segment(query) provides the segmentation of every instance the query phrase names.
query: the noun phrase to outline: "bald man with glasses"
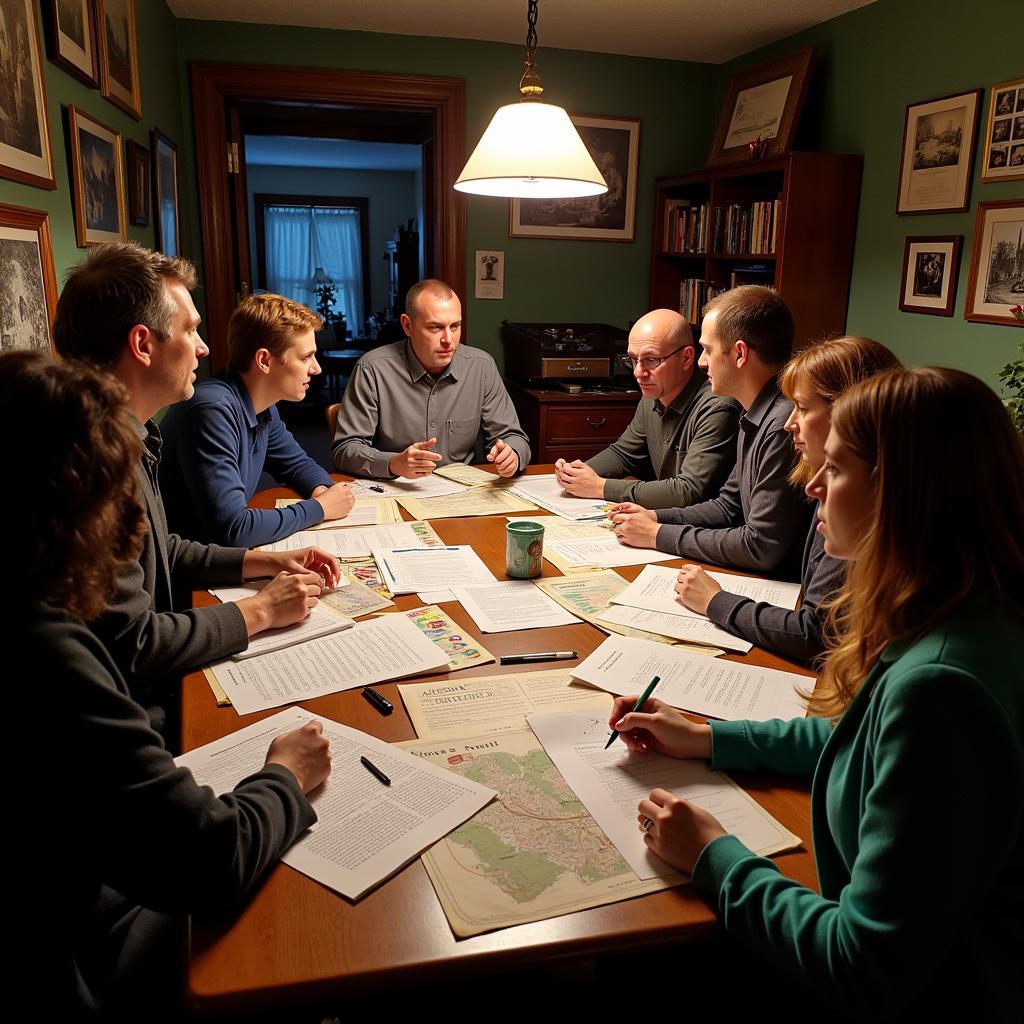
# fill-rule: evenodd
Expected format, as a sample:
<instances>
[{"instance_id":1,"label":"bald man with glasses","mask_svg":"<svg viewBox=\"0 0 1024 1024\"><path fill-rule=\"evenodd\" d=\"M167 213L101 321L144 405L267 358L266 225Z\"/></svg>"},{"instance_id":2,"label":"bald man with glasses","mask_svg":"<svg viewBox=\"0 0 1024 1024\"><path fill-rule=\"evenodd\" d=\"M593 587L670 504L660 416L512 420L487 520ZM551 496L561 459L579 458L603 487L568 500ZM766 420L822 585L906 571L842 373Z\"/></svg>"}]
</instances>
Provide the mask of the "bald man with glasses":
<instances>
[{"instance_id":1,"label":"bald man with glasses","mask_svg":"<svg viewBox=\"0 0 1024 1024\"><path fill-rule=\"evenodd\" d=\"M657 309L639 318L629 334L627 354L619 358L630 368L643 395L631 424L616 442L586 462L558 460L555 465L557 477L567 492L578 497L602 498L611 502L629 501L650 509L685 506L715 496L734 466L740 406L732 399L713 395L705 373L698 368L692 330L684 317L670 309Z\"/></svg>"}]
</instances>

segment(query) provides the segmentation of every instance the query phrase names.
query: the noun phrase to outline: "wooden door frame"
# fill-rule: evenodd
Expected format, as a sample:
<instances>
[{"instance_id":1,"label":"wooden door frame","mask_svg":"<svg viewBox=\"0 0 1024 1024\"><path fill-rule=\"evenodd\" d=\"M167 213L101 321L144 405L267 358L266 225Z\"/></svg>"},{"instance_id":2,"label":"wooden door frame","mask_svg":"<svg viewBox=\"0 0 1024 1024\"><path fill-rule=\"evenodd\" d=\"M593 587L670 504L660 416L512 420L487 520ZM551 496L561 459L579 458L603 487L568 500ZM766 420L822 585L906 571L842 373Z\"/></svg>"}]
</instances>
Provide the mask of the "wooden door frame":
<instances>
[{"instance_id":1,"label":"wooden door frame","mask_svg":"<svg viewBox=\"0 0 1024 1024\"><path fill-rule=\"evenodd\" d=\"M190 65L205 293L207 333L214 370L226 363L226 327L235 303L231 222L231 197L225 170L227 146L226 112L228 103L261 100L388 107L427 110L433 113L435 128L433 191L434 234L433 257L435 273L460 293L465 289L466 204L464 196L451 188L465 161L465 81L458 79L212 62L194 62ZM425 208L432 197L425 196Z\"/></svg>"}]
</instances>

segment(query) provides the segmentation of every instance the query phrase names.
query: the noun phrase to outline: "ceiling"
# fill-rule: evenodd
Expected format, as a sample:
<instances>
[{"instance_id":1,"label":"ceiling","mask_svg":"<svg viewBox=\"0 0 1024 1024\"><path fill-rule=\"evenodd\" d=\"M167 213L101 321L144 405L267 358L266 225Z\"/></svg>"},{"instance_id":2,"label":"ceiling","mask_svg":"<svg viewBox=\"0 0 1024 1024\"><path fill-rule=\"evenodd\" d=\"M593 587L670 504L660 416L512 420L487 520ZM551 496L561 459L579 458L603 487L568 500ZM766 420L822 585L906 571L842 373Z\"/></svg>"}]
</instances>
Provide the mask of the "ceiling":
<instances>
[{"instance_id":1,"label":"ceiling","mask_svg":"<svg viewBox=\"0 0 1024 1024\"><path fill-rule=\"evenodd\" d=\"M245 163L254 165L365 170L383 170L416 171L421 167L421 146L321 138L307 138L261 135L245 135Z\"/></svg>"},{"instance_id":2,"label":"ceiling","mask_svg":"<svg viewBox=\"0 0 1024 1024\"><path fill-rule=\"evenodd\" d=\"M537 28L540 46L718 64L877 0L540 0ZM526 0L302 0L166 0L171 10L179 18L315 27L493 41L524 44L526 32Z\"/></svg>"}]
</instances>

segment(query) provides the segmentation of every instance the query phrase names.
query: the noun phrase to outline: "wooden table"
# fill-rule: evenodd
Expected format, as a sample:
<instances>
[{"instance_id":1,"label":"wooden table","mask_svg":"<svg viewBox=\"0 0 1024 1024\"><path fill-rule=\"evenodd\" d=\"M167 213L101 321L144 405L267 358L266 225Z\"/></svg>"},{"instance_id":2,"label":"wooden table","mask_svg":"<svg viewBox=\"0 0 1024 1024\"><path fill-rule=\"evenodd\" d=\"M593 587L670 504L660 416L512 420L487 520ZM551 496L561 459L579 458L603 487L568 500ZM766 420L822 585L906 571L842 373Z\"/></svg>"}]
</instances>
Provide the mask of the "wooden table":
<instances>
[{"instance_id":1,"label":"wooden table","mask_svg":"<svg viewBox=\"0 0 1024 1024\"><path fill-rule=\"evenodd\" d=\"M193 924L189 950L188 999L197 1009L209 1013L327 1000L346 993L370 992L534 965L541 959L585 957L697 939L713 927L715 913L690 886L460 940L454 938L419 859L355 905L285 865L278 865L244 911L229 920ZM803 840L803 849L774 858L785 875L817 888L810 843L809 786L773 777L733 773L737 781L776 818ZM396 707L392 716L382 718L355 689L303 703L308 710L392 741L416 738L394 683L376 686ZM186 677L183 690L182 723L184 750L205 744L281 709L240 717L230 708L218 708L201 672ZM503 517L433 520L434 530L449 544L471 544L498 579L506 579ZM538 638L509 633L481 635L461 605L450 602L443 610L496 656L538 647ZM604 634L587 623L546 629L541 646L547 649L575 649L585 658L604 640ZM731 660L807 673L805 669L756 648L744 656L728 656ZM516 669L492 664L455 673L430 675L431 680L502 674ZM283 488L262 492L252 504L272 508L275 498L294 493ZM415 594L396 599L400 608L418 607ZM619 569L624 578L634 579L642 567ZM571 667L579 662L562 662L527 668ZM196 593L196 604L213 603L212 596ZM561 575L545 560L544 576ZM551 472L551 467L539 466L529 472Z\"/></svg>"}]
</instances>

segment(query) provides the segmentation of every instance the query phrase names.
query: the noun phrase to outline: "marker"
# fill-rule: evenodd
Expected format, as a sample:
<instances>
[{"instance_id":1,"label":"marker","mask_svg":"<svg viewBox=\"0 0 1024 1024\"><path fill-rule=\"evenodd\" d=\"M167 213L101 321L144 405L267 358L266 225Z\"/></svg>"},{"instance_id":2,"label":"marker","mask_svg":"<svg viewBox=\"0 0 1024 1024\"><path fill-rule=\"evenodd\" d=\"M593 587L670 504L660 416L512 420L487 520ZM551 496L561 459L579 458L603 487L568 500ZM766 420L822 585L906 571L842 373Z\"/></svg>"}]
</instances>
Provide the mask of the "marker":
<instances>
[{"instance_id":1,"label":"marker","mask_svg":"<svg viewBox=\"0 0 1024 1024\"><path fill-rule=\"evenodd\" d=\"M394 709L393 704L372 688L367 686L361 690L362 695L377 711L383 715L391 715Z\"/></svg>"},{"instance_id":2,"label":"marker","mask_svg":"<svg viewBox=\"0 0 1024 1024\"><path fill-rule=\"evenodd\" d=\"M638 699L631 712L639 711L646 703L655 688L660 681L660 676L655 676ZM613 729L604 749L607 750L618 736L620 734Z\"/></svg>"},{"instance_id":3,"label":"marker","mask_svg":"<svg viewBox=\"0 0 1024 1024\"><path fill-rule=\"evenodd\" d=\"M368 485L368 489L375 492L382 494L385 493L383 486L373 485Z\"/></svg>"},{"instance_id":4,"label":"marker","mask_svg":"<svg viewBox=\"0 0 1024 1024\"><path fill-rule=\"evenodd\" d=\"M533 662L556 660L570 660L578 657L577 651L554 651L552 652L541 652L525 654L500 656L500 664L517 664Z\"/></svg>"},{"instance_id":5,"label":"marker","mask_svg":"<svg viewBox=\"0 0 1024 1024\"><path fill-rule=\"evenodd\" d=\"M391 780L376 766L365 756L360 756L360 763L380 781L387 786L391 786Z\"/></svg>"},{"instance_id":6,"label":"marker","mask_svg":"<svg viewBox=\"0 0 1024 1024\"><path fill-rule=\"evenodd\" d=\"M443 550L448 551L456 551L460 549L458 546L449 546L443 547L433 546L431 547L423 547L400 549L391 549L391 553L418 553Z\"/></svg>"}]
</instances>

